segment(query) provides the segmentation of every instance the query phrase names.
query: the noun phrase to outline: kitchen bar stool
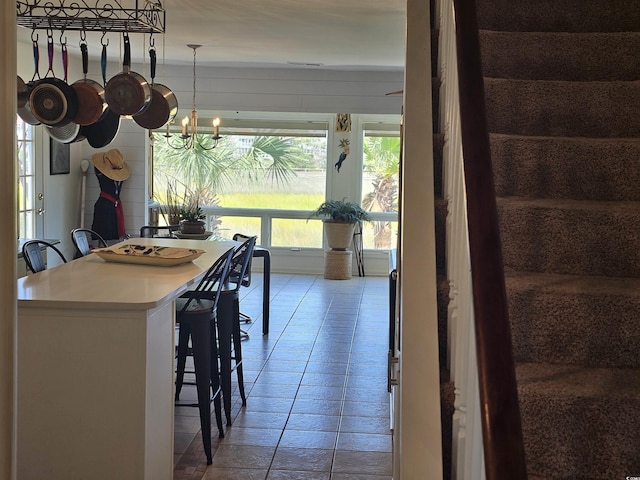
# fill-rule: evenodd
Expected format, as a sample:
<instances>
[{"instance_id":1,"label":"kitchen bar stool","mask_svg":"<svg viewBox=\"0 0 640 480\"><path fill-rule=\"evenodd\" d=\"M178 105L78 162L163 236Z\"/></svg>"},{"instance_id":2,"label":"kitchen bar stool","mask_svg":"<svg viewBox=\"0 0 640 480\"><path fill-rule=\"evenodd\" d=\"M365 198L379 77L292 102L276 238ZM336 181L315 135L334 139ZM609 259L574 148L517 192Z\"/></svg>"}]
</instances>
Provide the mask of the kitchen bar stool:
<instances>
[{"instance_id":1,"label":"kitchen bar stool","mask_svg":"<svg viewBox=\"0 0 640 480\"><path fill-rule=\"evenodd\" d=\"M241 286L245 287L249 287L251 283L251 267L252 261L250 258L245 274L241 280ZM238 241L243 242L249 239L250 236L240 233L235 233L232 237L234 241ZM242 312L239 313L240 323L252 323L252 317ZM246 339L250 336L247 331L241 329L240 331L242 339Z\"/></svg>"},{"instance_id":2,"label":"kitchen bar stool","mask_svg":"<svg viewBox=\"0 0 640 480\"><path fill-rule=\"evenodd\" d=\"M49 249L56 252L62 261L65 263L67 262L64 256L59 249L49 242L37 239L35 240L31 240L24 243L22 249L23 258L27 267L31 272L36 273L44 270L47 268L47 264L41 251Z\"/></svg>"},{"instance_id":3,"label":"kitchen bar stool","mask_svg":"<svg viewBox=\"0 0 640 480\"><path fill-rule=\"evenodd\" d=\"M180 229L179 225L158 226L146 225L140 228L140 237L143 238L165 237L176 238L174 233Z\"/></svg>"},{"instance_id":4,"label":"kitchen bar stool","mask_svg":"<svg viewBox=\"0 0 640 480\"><path fill-rule=\"evenodd\" d=\"M220 369L223 403L228 426L231 425L231 385L232 359L236 371L239 391L242 401L242 405L246 405L246 397L244 388L241 343L239 296L239 289L252 257L257 237L253 236L249 238L237 248L232 260L228 280L220 294L216 318L218 333L220 361Z\"/></svg>"},{"instance_id":5,"label":"kitchen bar stool","mask_svg":"<svg viewBox=\"0 0 640 480\"><path fill-rule=\"evenodd\" d=\"M98 248L108 247L107 243L101 235L90 229L78 228L71 231L71 235L72 241L76 249L75 259L88 255L92 252L92 245L94 241L97 241Z\"/></svg>"},{"instance_id":6,"label":"kitchen bar stool","mask_svg":"<svg viewBox=\"0 0 640 480\"><path fill-rule=\"evenodd\" d=\"M221 292L230 270L231 261L235 251L231 248L211 266L195 289L184 294L176 300L176 320L179 324L179 336L177 352L177 367L175 396L176 406L195 406L199 408L202 439L208 466L212 463L211 442L211 400L210 387L213 391L213 399L217 425L220 438L224 437L220 397L220 376L219 372L216 331L214 323L214 316ZM198 404L182 404L178 403L184 377L184 372L190 339L193 358L198 402Z\"/></svg>"}]
</instances>

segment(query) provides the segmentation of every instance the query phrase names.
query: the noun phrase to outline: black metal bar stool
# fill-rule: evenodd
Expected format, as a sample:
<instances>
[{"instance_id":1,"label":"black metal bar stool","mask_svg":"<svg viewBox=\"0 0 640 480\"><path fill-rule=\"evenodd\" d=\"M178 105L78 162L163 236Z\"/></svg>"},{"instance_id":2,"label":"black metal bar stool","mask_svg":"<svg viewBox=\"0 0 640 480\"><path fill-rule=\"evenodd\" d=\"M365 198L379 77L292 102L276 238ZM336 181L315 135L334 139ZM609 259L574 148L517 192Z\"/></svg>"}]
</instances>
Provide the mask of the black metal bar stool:
<instances>
[{"instance_id":1,"label":"black metal bar stool","mask_svg":"<svg viewBox=\"0 0 640 480\"><path fill-rule=\"evenodd\" d=\"M235 249L231 249L214 262L202 279L196 289L188 292L176 300L176 320L179 324L179 335L177 351L177 363L175 396L176 406L197 406L199 410L202 439L208 466L212 463L211 442L211 402L210 387L213 391L213 399L219 436L224 438L220 397L220 375L218 365L218 357L216 331L214 323L214 315L224 283L228 276ZM192 347L198 404L177 404L184 380L185 363L189 348L189 339Z\"/></svg>"},{"instance_id":2,"label":"black metal bar stool","mask_svg":"<svg viewBox=\"0 0 640 480\"><path fill-rule=\"evenodd\" d=\"M244 388L241 343L239 292L244 277L252 257L257 236L249 237L249 238L237 248L231 263L228 279L221 292L217 310L216 321L218 332L218 340L220 360L220 370L223 404L227 425L231 425L231 385L232 361L234 361L240 395L242 400L242 405L246 405L246 397Z\"/></svg>"},{"instance_id":3,"label":"black metal bar stool","mask_svg":"<svg viewBox=\"0 0 640 480\"><path fill-rule=\"evenodd\" d=\"M22 253L27 267L31 272L36 273L45 270L47 266L42 250L50 249L52 251L56 252L63 263L66 263L67 261L61 251L53 244L44 240L36 239L25 242L22 248Z\"/></svg>"},{"instance_id":4,"label":"black metal bar stool","mask_svg":"<svg viewBox=\"0 0 640 480\"><path fill-rule=\"evenodd\" d=\"M99 234L91 229L81 228L71 230L71 235L72 241L76 249L76 252L74 258L75 259L88 255L92 253L92 244L95 239L98 248L103 248L108 246L104 238Z\"/></svg>"},{"instance_id":5,"label":"black metal bar stool","mask_svg":"<svg viewBox=\"0 0 640 480\"><path fill-rule=\"evenodd\" d=\"M251 283L251 264L252 262L250 258L245 274L242 278L241 285L245 287L249 287ZM240 233L235 233L232 237L234 241L239 241L243 242L249 239L251 236ZM252 323L252 317L242 312L239 313L241 323ZM248 333L244 330L240 330L242 338L248 338Z\"/></svg>"}]
</instances>

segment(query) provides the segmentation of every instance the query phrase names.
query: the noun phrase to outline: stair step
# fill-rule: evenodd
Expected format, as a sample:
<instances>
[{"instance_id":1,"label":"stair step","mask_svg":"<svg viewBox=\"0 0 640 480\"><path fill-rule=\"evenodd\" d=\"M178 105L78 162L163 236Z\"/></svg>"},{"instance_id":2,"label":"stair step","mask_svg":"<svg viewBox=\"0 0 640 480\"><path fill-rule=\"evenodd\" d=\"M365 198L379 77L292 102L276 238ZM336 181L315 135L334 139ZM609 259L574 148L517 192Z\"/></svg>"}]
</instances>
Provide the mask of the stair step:
<instances>
[{"instance_id":1,"label":"stair step","mask_svg":"<svg viewBox=\"0 0 640 480\"><path fill-rule=\"evenodd\" d=\"M487 104L487 118L490 132L495 133L538 136L591 137L633 137L640 136L640 125L637 106L640 102L640 82L572 82L537 80L531 81L485 78L485 89Z\"/></svg>"},{"instance_id":2,"label":"stair step","mask_svg":"<svg viewBox=\"0 0 640 480\"><path fill-rule=\"evenodd\" d=\"M523 271L621 277L640 277L640 249L637 244L640 233L640 204L636 202L605 202L535 199L516 197L497 198L504 263L507 267Z\"/></svg>"},{"instance_id":3,"label":"stair step","mask_svg":"<svg viewBox=\"0 0 640 480\"><path fill-rule=\"evenodd\" d=\"M640 371L632 369L581 368L559 365L529 363L518 365L516 369L528 470L531 474L553 479L570 478L610 480L638 474L640 470L640 456L638 450L640 437Z\"/></svg>"},{"instance_id":4,"label":"stair step","mask_svg":"<svg viewBox=\"0 0 640 480\"><path fill-rule=\"evenodd\" d=\"M640 278L594 277L507 271L505 277L513 342L514 357L517 362L538 362L563 363L585 367L640 367L639 345L640 341Z\"/></svg>"},{"instance_id":5,"label":"stair step","mask_svg":"<svg viewBox=\"0 0 640 480\"><path fill-rule=\"evenodd\" d=\"M547 198L566 198L578 200L631 201L640 201L640 138L630 139L607 139L516 136L491 133L490 137L496 192L498 196L517 196Z\"/></svg>"},{"instance_id":6,"label":"stair step","mask_svg":"<svg viewBox=\"0 0 640 480\"><path fill-rule=\"evenodd\" d=\"M482 30L480 34L482 50L483 74L487 77L517 79L588 81L636 80L640 71L640 32L590 33L544 32L501 32Z\"/></svg>"},{"instance_id":7,"label":"stair step","mask_svg":"<svg viewBox=\"0 0 640 480\"><path fill-rule=\"evenodd\" d=\"M505 31L542 31L591 32L640 31L640 9L636 0L477 0L478 24L481 29Z\"/></svg>"}]
</instances>

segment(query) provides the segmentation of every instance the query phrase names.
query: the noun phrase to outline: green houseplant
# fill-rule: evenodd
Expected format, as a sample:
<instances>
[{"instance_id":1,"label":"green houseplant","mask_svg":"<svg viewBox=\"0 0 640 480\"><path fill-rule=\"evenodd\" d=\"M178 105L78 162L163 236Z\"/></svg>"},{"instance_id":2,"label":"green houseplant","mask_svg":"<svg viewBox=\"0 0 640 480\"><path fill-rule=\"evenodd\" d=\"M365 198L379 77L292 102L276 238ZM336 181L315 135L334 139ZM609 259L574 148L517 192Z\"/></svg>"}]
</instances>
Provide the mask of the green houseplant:
<instances>
[{"instance_id":1,"label":"green houseplant","mask_svg":"<svg viewBox=\"0 0 640 480\"><path fill-rule=\"evenodd\" d=\"M189 234L201 234L205 232L205 224L204 220L206 217L205 213L199 205L197 198L192 197L187 204L179 209L180 223L180 229L182 233Z\"/></svg>"},{"instance_id":2,"label":"green houseplant","mask_svg":"<svg viewBox=\"0 0 640 480\"><path fill-rule=\"evenodd\" d=\"M351 243L354 234L355 226L358 222L371 220L370 213L358 205L343 199L341 200L328 200L322 203L316 210L312 212L309 218L317 217L323 220L325 233L329 247L333 250L347 250Z\"/></svg>"},{"instance_id":3,"label":"green houseplant","mask_svg":"<svg viewBox=\"0 0 640 480\"><path fill-rule=\"evenodd\" d=\"M357 204L341 199L343 200L329 200L322 203L311 215L311 217L321 217L326 222L354 224L360 221L370 221L371 219L369 212L365 210Z\"/></svg>"}]
</instances>

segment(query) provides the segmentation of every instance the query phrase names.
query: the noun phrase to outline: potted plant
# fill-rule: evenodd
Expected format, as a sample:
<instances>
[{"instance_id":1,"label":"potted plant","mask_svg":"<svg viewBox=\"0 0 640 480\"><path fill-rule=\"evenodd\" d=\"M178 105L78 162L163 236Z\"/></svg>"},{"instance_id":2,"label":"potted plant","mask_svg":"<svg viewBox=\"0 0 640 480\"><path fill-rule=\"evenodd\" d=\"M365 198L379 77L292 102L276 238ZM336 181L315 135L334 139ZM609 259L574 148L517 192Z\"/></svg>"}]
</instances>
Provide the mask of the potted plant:
<instances>
[{"instance_id":1,"label":"potted plant","mask_svg":"<svg viewBox=\"0 0 640 480\"><path fill-rule=\"evenodd\" d=\"M205 224L204 220L206 216L199 204L197 199L192 198L187 204L187 205L179 209L180 223L180 229L182 233L189 234L200 234L205 233Z\"/></svg>"},{"instance_id":2,"label":"potted plant","mask_svg":"<svg viewBox=\"0 0 640 480\"><path fill-rule=\"evenodd\" d=\"M333 250L347 250L351 243L353 237L355 226L358 222L371 220L369 213L357 204L341 199L343 200L329 200L322 203L316 210L311 213L310 217L319 217L323 219L325 233L329 247Z\"/></svg>"}]
</instances>

